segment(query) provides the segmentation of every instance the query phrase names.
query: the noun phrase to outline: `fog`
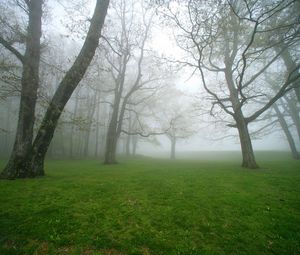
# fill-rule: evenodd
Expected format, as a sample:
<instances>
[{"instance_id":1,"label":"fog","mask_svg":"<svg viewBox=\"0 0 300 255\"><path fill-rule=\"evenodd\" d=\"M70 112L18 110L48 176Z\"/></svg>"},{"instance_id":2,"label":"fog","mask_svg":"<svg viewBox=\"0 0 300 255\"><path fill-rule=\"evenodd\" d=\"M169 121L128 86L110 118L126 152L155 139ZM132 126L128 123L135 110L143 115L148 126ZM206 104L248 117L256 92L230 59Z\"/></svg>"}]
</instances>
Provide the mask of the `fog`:
<instances>
[{"instance_id":1,"label":"fog","mask_svg":"<svg viewBox=\"0 0 300 255\"><path fill-rule=\"evenodd\" d=\"M238 151L244 156L260 150L291 151L293 158L298 158L300 146L299 97L299 23L298 17L299 3L291 1L271 1L269 6L262 1L251 1L246 10L243 1L237 3L233 1L224 2L186 1L135 1L115 0L110 3L96 52L86 72L63 109L47 152L47 158L97 158L109 164L117 162L118 155L123 154L128 156L137 155L178 158L187 153L200 156L203 151ZM39 84L33 129L33 141L38 132L52 98L61 81L78 56L90 25L95 1L48 1L43 4L44 9L41 42L41 54L39 70ZM14 53L24 54L27 45L21 35L26 35L28 16L18 1L9 0L0 2L1 17L0 76L0 141L1 157L8 159L14 147L18 120L22 87L22 65ZM254 158L244 166L255 167Z\"/></svg>"}]
</instances>

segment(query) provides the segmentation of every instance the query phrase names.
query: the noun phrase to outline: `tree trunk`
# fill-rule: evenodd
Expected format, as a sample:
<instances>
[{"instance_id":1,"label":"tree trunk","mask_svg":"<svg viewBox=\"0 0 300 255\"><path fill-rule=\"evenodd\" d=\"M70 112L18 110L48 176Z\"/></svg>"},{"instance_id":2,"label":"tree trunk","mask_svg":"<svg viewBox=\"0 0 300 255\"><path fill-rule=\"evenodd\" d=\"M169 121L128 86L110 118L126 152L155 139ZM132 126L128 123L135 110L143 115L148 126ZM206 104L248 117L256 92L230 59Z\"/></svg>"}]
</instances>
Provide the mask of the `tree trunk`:
<instances>
[{"instance_id":1,"label":"tree trunk","mask_svg":"<svg viewBox=\"0 0 300 255\"><path fill-rule=\"evenodd\" d=\"M131 139L131 135L127 135L126 138L126 156L130 156L131 152L130 154L130 147Z\"/></svg>"},{"instance_id":2,"label":"tree trunk","mask_svg":"<svg viewBox=\"0 0 300 255\"><path fill-rule=\"evenodd\" d=\"M59 85L50 103L33 144L30 161L30 169L31 175L35 176L44 175L44 159L55 130L59 118L66 104L70 98L73 92L83 77L95 53L95 51L98 46L99 40L107 11L109 3L109 0L98 0L95 9L94 14L91 20L90 27L86 39L78 56L69 71L68 71Z\"/></svg>"},{"instance_id":3,"label":"tree trunk","mask_svg":"<svg viewBox=\"0 0 300 255\"><path fill-rule=\"evenodd\" d=\"M176 137L172 137L170 138L171 142L171 148L170 159L175 159L176 144Z\"/></svg>"},{"instance_id":4,"label":"tree trunk","mask_svg":"<svg viewBox=\"0 0 300 255\"><path fill-rule=\"evenodd\" d=\"M135 156L136 154L137 147L138 141L138 136L136 135L135 134L132 138L132 155Z\"/></svg>"},{"instance_id":5,"label":"tree trunk","mask_svg":"<svg viewBox=\"0 0 300 255\"><path fill-rule=\"evenodd\" d=\"M288 49L285 49L281 54L281 56L284 62L288 72L289 73L297 67L297 65L295 61L293 59ZM300 101L300 83L298 80L294 90L296 94L299 103ZM284 45L275 47L275 49L277 52L277 53L281 51L283 46L284 47L286 46ZM295 72L295 76L297 73L298 72Z\"/></svg>"},{"instance_id":6,"label":"tree trunk","mask_svg":"<svg viewBox=\"0 0 300 255\"><path fill-rule=\"evenodd\" d=\"M126 138L126 156L130 156L131 152L130 154L130 148L131 140L132 136L131 135L127 135ZM128 129L129 133L132 131L132 127L131 114L129 113L128 125Z\"/></svg>"},{"instance_id":7,"label":"tree trunk","mask_svg":"<svg viewBox=\"0 0 300 255\"><path fill-rule=\"evenodd\" d=\"M106 139L105 157L104 162L106 164L113 164L117 163L116 158L117 140L118 140L117 133L117 128L118 122L117 124L118 109L118 105L115 104L114 107L111 119L109 125L107 134Z\"/></svg>"},{"instance_id":8,"label":"tree trunk","mask_svg":"<svg viewBox=\"0 0 300 255\"><path fill-rule=\"evenodd\" d=\"M237 113L236 115L236 119L237 127L239 134L240 141L242 153L242 167L253 169L255 169L259 168L255 160L255 156L254 154L251 140L247 124L242 114L240 112L239 117Z\"/></svg>"},{"instance_id":9,"label":"tree trunk","mask_svg":"<svg viewBox=\"0 0 300 255\"><path fill-rule=\"evenodd\" d=\"M74 135L75 131L75 126L74 124L70 124L72 125L71 127L70 144L70 157L73 158L74 156L74 137L77 137ZM73 120L75 120L77 115L79 100L79 89L78 89L75 97L75 101L74 108L72 116L73 116Z\"/></svg>"},{"instance_id":10,"label":"tree trunk","mask_svg":"<svg viewBox=\"0 0 300 255\"><path fill-rule=\"evenodd\" d=\"M100 125L99 121L100 122L99 118L100 110L100 104L97 103L96 114L96 132L95 137L96 135L95 142L95 155L94 153L95 158L97 158L99 154L99 133ZM99 92L95 92L97 93L97 100L95 101L99 102L100 96L98 93Z\"/></svg>"},{"instance_id":11,"label":"tree trunk","mask_svg":"<svg viewBox=\"0 0 300 255\"><path fill-rule=\"evenodd\" d=\"M248 128L248 124L246 121L241 108L241 103L239 99L238 92L237 88L234 86L234 82L232 74L232 69L233 57L228 55L225 62L226 67L225 76L227 84L230 94L230 101L231 101L234 113L234 117L236 124L238 130L241 148L242 154L242 167L253 169L259 168L255 160L251 139ZM229 54L229 51L226 52Z\"/></svg>"},{"instance_id":12,"label":"tree trunk","mask_svg":"<svg viewBox=\"0 0 300 255\"><path fill-rule=\"evenodd\" d=\"M117 163L116 158L117 140L116 134L112 132L110 132L107 134L106 143L105 158L104 163L107 164L115 164Z\"/></svg>"},{"instance_id":13,"label":"tree trunk","mask_svg":"<svg viewBox=\"0 0 300 255\"><path fill-rule=\"evenodd\" d=\"M97 100L97 96L98 95L94 94L92 102L90 106L89 105L88 122L86 133L84 148L84 156L87 157L89 156L89 152L90 136L91 131L93 122L93 117L95 113L96 106Z\"/></svg>"},{"instance_id":14,"label":"tree trunk","mask_svg":"<svg viewBox=\"0 0 300 255\"><path fill-rule=\"evenodd\" d=\"M286 100L288 104L290 114L293 121L296 127L297 132L299 141L300 143L300 124L299 109L297 107L295 102L290 100L290 99L286 97Z\"/></svg>"},{"instance_id":15,"label":"tree trunk","mask_svg":"<svg viewBox=\"0 0 300 255\"><path fill-rule=\"evenodd\" d=\"M18 121L14 146L9 161L1 174L1 178L10 179L30 177L28 169L28 158L30 157L30 153L33 137L33 130L35 119L35 109L37 97L37 91L39 83L39 72L40 50L41 25L42 11L42 0L33 0L29 2L29 10L28 17L29 15L25 54L23 58L23 69L21 81L21 95Z\"/></svg>"},{"instance_id":16,"label":"tree trunk","mask_svg":"<svg viewBox=\"0 0 300 255\"><path fill-rule=\"evenodd\" d=\"M284 118L284 117L280 111L277 105L275 104L274 103L273 107L275 111L278 118L278 119L283 131L284 132L290 147L293 159L297 159L296 160L300 159L300 156L296 148L294 140L290 131L289 130L287 123Z\"/></svg>"}]
</instances>

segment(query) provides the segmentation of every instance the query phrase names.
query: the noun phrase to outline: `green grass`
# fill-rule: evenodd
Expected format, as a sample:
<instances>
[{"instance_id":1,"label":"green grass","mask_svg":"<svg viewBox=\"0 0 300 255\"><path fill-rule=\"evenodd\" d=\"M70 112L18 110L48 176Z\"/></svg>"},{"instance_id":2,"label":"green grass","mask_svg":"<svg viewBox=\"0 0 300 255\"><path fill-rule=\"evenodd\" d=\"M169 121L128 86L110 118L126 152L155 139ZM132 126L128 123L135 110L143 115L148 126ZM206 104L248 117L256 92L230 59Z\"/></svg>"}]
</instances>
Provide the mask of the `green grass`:
<instances>
[{"instance_id":1,"label":"green grass","mask_svg":"<svg viewBox=\"0 0 300 255\"><path fill-rule=\"evenodd\" d=\"M0 181L0 254L121 254L189 254L300 254L300 162L292 161L283 153L258 155L261 170L246 170L238 166L239 161L233 160L212 161L208 160L184 160L173 161L142 158L127 160L123 159L119 165L105 166L98 161L48 161L46 165L47 177L32 180Z\"/></svg>"}]
</instances>

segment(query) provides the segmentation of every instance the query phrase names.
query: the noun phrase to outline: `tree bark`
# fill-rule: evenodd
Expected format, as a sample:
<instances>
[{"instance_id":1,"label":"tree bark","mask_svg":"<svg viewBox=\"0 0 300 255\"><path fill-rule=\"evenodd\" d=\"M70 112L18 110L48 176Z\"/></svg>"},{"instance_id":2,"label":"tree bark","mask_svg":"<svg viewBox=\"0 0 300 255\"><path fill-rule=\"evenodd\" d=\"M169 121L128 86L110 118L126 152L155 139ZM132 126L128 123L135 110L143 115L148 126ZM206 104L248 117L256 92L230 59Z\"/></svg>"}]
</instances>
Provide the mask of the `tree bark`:
<instances>
[{"instance_id":1,"label":"tree bark","mask_svg":"<svg viewBox=\"0 0 300 255\"><path fill-rule=\"evenodd\" d=\"M259 167L256 162L254 153L250 136L247 123L246 122L244 117L241 112L235 116L238 130L241 147L242 153L242 167L253 169L255 169L259 168Z\"/></svg>"},{"instance_id":2,"label":"tree bark","mask_svg":"<svg viewBox=\"0 0 300 255\"><path fill-rule=\"evenodd\" d=\"M21 83L21 95L17 128L14 146L9 161L1 174L1 178L10 179L30 177L31 175L29 170L28 172L28 161L31 149L33 137L33 130L35 119L35 109L37 97L37 91L39 83L39 73L40 51L41 26L42 10L43 0L31 0L28 4L29 15L26 43L26 48L22 63L23 65L23 69Z\"/></svg>"},{"instance_id":3,"label":"tree bark","mask_svg":"<svg viewBox=\"0 0 300 255\"><path fill-rule=\"evenodd\" d=\"M296 63L293 59L288 49L285 49L281 54L281 56L284 62L287 69L288 74L289 73L296 68L297 64ZM296 85L294 90L298 100L299 103L300 101L300 83L298 80L295 85ZM283 49L279 46L275 48L277 52L279 52ZM284 45L281 46L284 47Z\"/></svg>"},{"instance_id":4,"label":"tree bark","mask_svg":"<svg viewBox=\"0 0 300 255\"><path fill-rule=\"evenodd\" d=\"M106 143L105 156L104 163L107 164L115 164L117 163L116 158L116 152L118 136L117 133L117 128L118 122L117 124L118 109L115 108L118 107L119 109L118 105L115 104L110 123L109 124L108 130L106 138Z\"/></svg>"},{"instance_id":5,"label":"tree bark","mask_svg":"<svg viewBox=\"0 0 300 255\"><path fill-rule=\"evenodd\" d=\"M275 111L278 118L278 119L283 131L284 132L290 147L293 159L297 159L296 160L300 159L300 156L298 152L292 135L288 127L288 125L278 107L275 103L273 106L273 107Z\"/></svg>"},{"instance_id":6,"label":"tree bark","mask_svg":"<svg viewBox=\"0 0 300 255\"><path fill-rule=\"evenodd\" d=\"M296 127L297 132L299 141L300 143L300 122L299 111L297 107L295 102L290 100L289 98L285 97L284 97L288 104L288 110L294 123ZM299 85L300 87L300 84Z\"/></svg>"},{"instance_id":7,"label":"tree bark","mask_svg":"<svg viewBox=\"0 0 300 255\"><path fill-rule=\"evenodd\" d=\"M138 141L138 136L136 135L135 134L132 138L132 155L135 156L136 154L137 147Z\"/></svg>"},{"instance_id":8,"label":"tree bark","mask_svg":"<svg viewBox=\"0 0 300 255\"><path fill-rule=\"evenodd\" d=\"M171 148L170 159L174 159L173 160L177 157L175 155L176 149L176 137L172 137L170 138L171 142Z\"/></svg>"},{"instance_id":9,"label":"tree bark","mask_svg":"<svg viewBox=\"0 0 300 255\"><path fill-rule=\"evenodd\" d=\"M74 140L75 134L74 136L75 130L75 126L73 123L71 127L70 144L70 151L69 153L71 158L74 158ZM79 90L78 88L75 98L74 110L72 116L73 116L73 120L75 120L77 115L79 100Z\"/></svg>"},{"instance_id":10,"label":"tree bark","mask_svg":"<svg viewBox=\"0 0 300 255\"><path fill-rule=\"evenodd\" d=\"M116 158L117 139L117 138L115 135L115 133L110 132L107 134L106 143L105 158L104 163L107 164L115 164L117 163Z\"/></svg>"},{"instance_id":11,"label":"tree bark","mask_svg":"<svg viewBox=\"0 0 300 255\"><path fill-rule=\"evenodd\" d=\"M35 176L44 175L44 159L55 130L59 118L66 104L70 98L73 92L83 77L94 55L99 42L99 40L107 11L109 3L109 0L97 0L95 9L87 36L83 46L78 56L69 71L68 71L59 85L50 103L36 137L33 144L31 153L30 164L30 172L31 176Z\"/></svg>"},{"instance_id":12,"label":"tree bark","mask_svg":"<svg viewBox=\"0 0 300 255\"><path fill-rule=\"evenodd\" d=\"M94 94L93 99L90 106L89 105L88 118L88 123L86 131L85 141L84 146L84 156L87 157L89 156L89 150L90 138L91 128L92 130L93 117L95 113L96 104L97 100L97 96L98 95Z\"/></svg>"},{"instance_id":13,"label":"tree bark","mask_svg":"<svg viewBox=\"0 0 300 255\"><path fill-rule=\"evenodd\" d=\"M101 105L97 103L96 114L96 128L95 137L96 135L95 142L95 148L94 157L97 158L99 154L99 141L100 137L99 136L100 122L99 118L100 110L100 106L98 105ZM96 102L99 102L100 98L100 96L97 91L96 94L97 92L97 97Z\"/></svg>"}]
</instances>

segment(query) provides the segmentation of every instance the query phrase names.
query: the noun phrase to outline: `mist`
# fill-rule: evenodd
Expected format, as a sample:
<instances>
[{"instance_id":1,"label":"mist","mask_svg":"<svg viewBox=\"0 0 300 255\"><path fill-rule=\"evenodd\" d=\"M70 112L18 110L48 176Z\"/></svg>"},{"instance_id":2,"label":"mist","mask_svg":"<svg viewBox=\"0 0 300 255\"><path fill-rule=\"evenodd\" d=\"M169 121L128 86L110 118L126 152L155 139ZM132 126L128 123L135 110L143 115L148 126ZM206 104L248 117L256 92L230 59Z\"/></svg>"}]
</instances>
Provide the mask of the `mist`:
<instances>
[{"instance_id":1,"label":"mist","mask_svg":"<svg viewBox=\"0 0 300 255\"><path fill-rule=\"evenodd\" d=\"M246 167L256 167L253 151L290 151L293 158L299 158L299 97L298 28L296 11L299 6L297 2L273 3L269 6L260 3L252 3L244 10L245 3L217 2L212 5L204 2L150 1L112 1L109 6L99 41L92 59L78 85L73 87L60 112L45 152L47 158L96 158L108 164L117 162L118 154L130 157L135 155L169 157L175 159L190 152L199 156L205 151L236 151L241 153ZM39 81L32 125L32 143L43 125L44 117L61 81L71 68L85 42L95 2L91 1L46 1L42 7L43 11L40 42ZM1 82L0 141L1 157L7 160L14 154L17 128L21 125L18 120L24 75L19 55L25 55L26 41L21 39L27 28L28 14L24 10L28 7L12 0L1 3Z\"/></svg>"}]
</instances>

